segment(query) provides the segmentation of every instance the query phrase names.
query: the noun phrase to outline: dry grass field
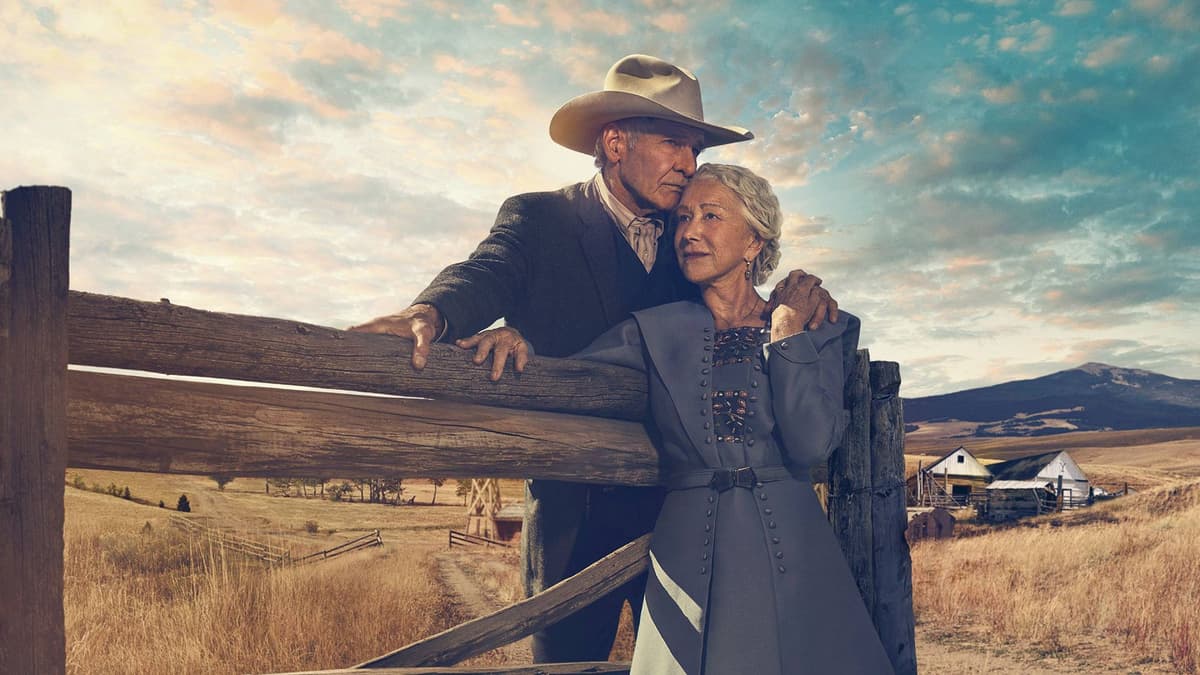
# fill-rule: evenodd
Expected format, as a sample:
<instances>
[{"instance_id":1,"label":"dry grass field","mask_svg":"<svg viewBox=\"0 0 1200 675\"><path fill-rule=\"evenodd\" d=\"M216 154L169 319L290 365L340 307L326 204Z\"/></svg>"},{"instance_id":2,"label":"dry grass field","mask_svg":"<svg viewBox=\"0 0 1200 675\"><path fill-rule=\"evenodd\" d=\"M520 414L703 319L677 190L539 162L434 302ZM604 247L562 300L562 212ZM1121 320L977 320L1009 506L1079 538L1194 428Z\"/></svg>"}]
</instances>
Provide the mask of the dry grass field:
<instances>
[{"instance_id":1,"label":"dry grass field","mask_svg":"<svg viewBox=\"0 0 1200 675\"><path fill-rule=\"evenodd\" d=\"M463 513L451 481L439 490L437 506L387 506L272 497L263 494L261 480L238 479L219 492L213 480L201 477L71 470L88 484L130 486L133 496L174 505L180 493L187 493L196 516L298 551L327 548L369 530L380 529L386 545L314 565L276 570L189 540L167 523L171 511L70 487L66 488L65 563L65 598L69 673L263 673L349 666L444 629L467 618L454 602L449 602L429 554L444 547L446 529L463 525ZM304 530L307 519L320 523L315 535Z\"/></svg>"},{"instance_id":2,"label":"dry grass field","mask_svg":"<svg viewBox=\"0 0 1200 675\"><path fill-rule=\"evenodd\" d=\"M331 546L379 528L386 545L308 567L272 570L188 541L166 523L169 511L67 487L66 590L69 672L74 673L202 673L267 672L342 667L359 662L516 600L520 594L514 551L445 550L445 530L464 525L462 502L450 480L438 490L437 505L430 505L432 487L426 480L405 481L406 495L417 495L415 506L390 506L266 496L261 479L237 479L221 491L205 477L71 470L87 485L129 485L134 497L173 506L182 492L193 502L193 516L302 553ZM1119 447L1120 436L1074 434L1034 439L967 439L926 437L908 446L932 460L963 442L986 460L1068 448L1095 483L1111 487L1127 482L1139 492L1086 510L1035 519L1004 529L960 528L974 536L915 545L913 553L920 672L1005 673L1119 672L1124 673L1198 672L1200 637L1200 479L1200 441L1185 435L1196 431L1164 430L1125 437L1134 447ZM521 645L472 658L470 664L516 663L529 657ZM613 658L628 659L633 640L627 618ZM501 482L506 503L523 498L520 481ZM447 560L461 573L447 579Z\"/></svg>"},{"instance_id":3,"label":"dry grass field","mask_svg":"<svg viewBox=\"0 0 1200 675\"><path fill-rule=\"evenodd\" d=\"M1094 484L1116 490L1127 484L1136 494L1073 512L1046 515L1001 528L966 523L954 540L922 542L913 547L914 605L918 622L918 655L923 671L953 670L957 672L1011 672L1019 661L1021 672L1196 673L1200 667L1200 474L1200 428L1165 429L1124 432L1082 432L1035 438L969 438L950 422L941 428L925 428L906 437L906 463L913 472L920 458L926 465L962 444L985 463L1060 449L1068 450ZM993 668L978 665L988 661L1007 664Z\"/></svg>"},{"instance_id":4,"label":"dry grass field","mask_svg":"<svg viewBox=\"0 0 1200 675\"><path fill-rule=\"evenodd\" d=\"M1082 656L1095 672L1198 672L1200 665L1200 480L1155 487L1138 494L1068 513L1045 515L983 536L922 542L913 547L914 607L920 624L942 639L982 638L991 645L1021 652L1037 652L1050 659L1066 654Z\"/></svg>"}]
</instances>

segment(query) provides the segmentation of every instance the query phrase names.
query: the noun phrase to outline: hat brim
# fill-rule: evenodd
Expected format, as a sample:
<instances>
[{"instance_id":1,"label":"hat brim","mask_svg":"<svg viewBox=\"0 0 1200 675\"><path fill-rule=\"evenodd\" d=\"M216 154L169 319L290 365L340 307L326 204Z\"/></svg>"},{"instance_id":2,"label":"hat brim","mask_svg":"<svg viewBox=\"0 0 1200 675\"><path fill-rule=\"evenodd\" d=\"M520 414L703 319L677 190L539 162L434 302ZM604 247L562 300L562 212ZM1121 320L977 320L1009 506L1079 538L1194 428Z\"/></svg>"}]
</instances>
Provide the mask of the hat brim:
<instances>
[{"instance_id":1,"label":"hat brim","mask_svg":"<svg viewBox=\"0 0 1200 675\"><path fill-rule=\"evenodd\" d=\"M720 126L687 116L640 95L619 91L600 91L582 95L570 100L557 110L551 120L549 130L552 140L565 147L589 155L593 154L597 136L605 124L622 119L636 117L649 117L678 123L702 131L705 147L710 147L753 139L753 134L744 128Z\"/></svg>"}]
</instances>

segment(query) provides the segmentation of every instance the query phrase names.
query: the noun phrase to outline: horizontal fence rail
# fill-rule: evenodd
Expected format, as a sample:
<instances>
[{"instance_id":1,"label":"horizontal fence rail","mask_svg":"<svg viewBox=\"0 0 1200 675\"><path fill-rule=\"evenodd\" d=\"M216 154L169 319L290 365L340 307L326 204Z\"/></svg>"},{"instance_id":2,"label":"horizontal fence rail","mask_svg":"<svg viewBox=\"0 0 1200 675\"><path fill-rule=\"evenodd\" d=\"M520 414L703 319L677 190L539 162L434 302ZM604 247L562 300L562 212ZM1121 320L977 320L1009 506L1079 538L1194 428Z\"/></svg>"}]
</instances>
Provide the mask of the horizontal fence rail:
<instances>
[{"instance_id":1,"label":"horizontal fence rail","mask_svg":"<svg viewBox=\"0 0 1200 675\"><path fill-rule=\"evenodd\" d=\"M658 482L658 458L641 424L558 413L527 411L451 402L229 385L71 370L68 375L69 462L72 467L197 474L221 473L242 476L279 476L363 475L449 477L463 476L562 479L596 483L646 485Z\"/></svg>"},{"instance_id":2,"label":"horizontal fence rail","mask_svg":"<svg viewBox=\"0 0 1200 675\"><path fill-rule=\"evenodd\" d=\"M463 546L486 546L484 547L496 546L506 548L513 548L514 546L510 543L470 534L451 529L448 534L448 547L452 548L456 545Z\"/></svg>"},{"instance_id":3,"label":"horizontal fence rail","mask_svg":"<svg viewBox=\"0 0 1200 675\"><path fill-rule=\"evenodd\" d=\"M307 564L332 559L344 554L372 547L383 546L383 541L379 530L377 529L372 532L334 547L293 559L292 564Z\"/></svg>"},{"instance_id":4,"label":"horizontal fence rail","mask_svg":"<svg viewBox=\"0 0 1200 675\"><path fill-rule=\"evenodd\" d=\"M288 320L205 311L163 302L153 303L71 290L68 297L69 356L71 364L408 396L430 397L502 407L570 413L641 421L646 413L646 377L632 369L577 360L537 358L519 375L509 373L497 383L488 380L488 369L472 363L473 352L444 344L432 344L427 366L419 372L410 367L412 342L392 336L352 332Z\"/></svg>"}]
</instances>

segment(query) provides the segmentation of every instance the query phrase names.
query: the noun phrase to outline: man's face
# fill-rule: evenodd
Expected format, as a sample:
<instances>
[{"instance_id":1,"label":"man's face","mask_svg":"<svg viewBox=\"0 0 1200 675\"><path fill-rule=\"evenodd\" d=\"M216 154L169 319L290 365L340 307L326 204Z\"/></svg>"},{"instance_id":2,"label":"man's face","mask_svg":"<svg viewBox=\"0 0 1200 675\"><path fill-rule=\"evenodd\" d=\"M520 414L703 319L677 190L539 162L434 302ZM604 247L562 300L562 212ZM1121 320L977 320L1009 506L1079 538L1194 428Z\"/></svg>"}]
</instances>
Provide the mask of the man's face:
<instances>
[{"instance_id":1,"label":"man's face","mask_svg":"<svg viewBox=\"0 0 1200 675\"><path fill-rule=\"evenodd\" d=\"M696 158L703 146L703 136L700 131L675 123L663 121L655 123L652 131L644 131L637 135L631 145L625 137L621 143L621 154L616 166L614 193L626 206L643 215L650 212L673 210L678 203L683 190L696 169Z\"/></svg>"}]
</instances>

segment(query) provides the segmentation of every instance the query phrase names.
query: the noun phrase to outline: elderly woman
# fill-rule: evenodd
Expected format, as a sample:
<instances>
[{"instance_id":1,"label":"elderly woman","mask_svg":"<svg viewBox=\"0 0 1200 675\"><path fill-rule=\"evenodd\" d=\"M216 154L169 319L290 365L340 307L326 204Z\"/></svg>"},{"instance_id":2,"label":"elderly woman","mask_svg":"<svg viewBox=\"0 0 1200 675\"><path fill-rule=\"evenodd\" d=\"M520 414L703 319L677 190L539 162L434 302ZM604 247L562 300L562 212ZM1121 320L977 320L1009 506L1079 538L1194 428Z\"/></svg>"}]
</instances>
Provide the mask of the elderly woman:
<instances>
[{"instance_id":1,"label":"elderly woman","mask_svg":"<svg viewBox=\"0 0 1200 675\"><path fill-rule=\"evenodd\" d=\"M632 672L650 674L892 673L891 667L836 540L809 481L808 468L825 460L840 440L847 419L842 405L845 376L854 360L860 322L846 312L808 333L802 323L819 300L813 290L821 281L797 272L776 286L769 303L755 292L779 262L780 206L767 182L744 168L707 163L696 172L676 209L675 251L685 277L700 288L701 302L679 302L642 311L598 339L578 357L640 368L649 375L652 429L670 490L652 536L650 574L636 640Z\"/></svg>"}]
</instances>

